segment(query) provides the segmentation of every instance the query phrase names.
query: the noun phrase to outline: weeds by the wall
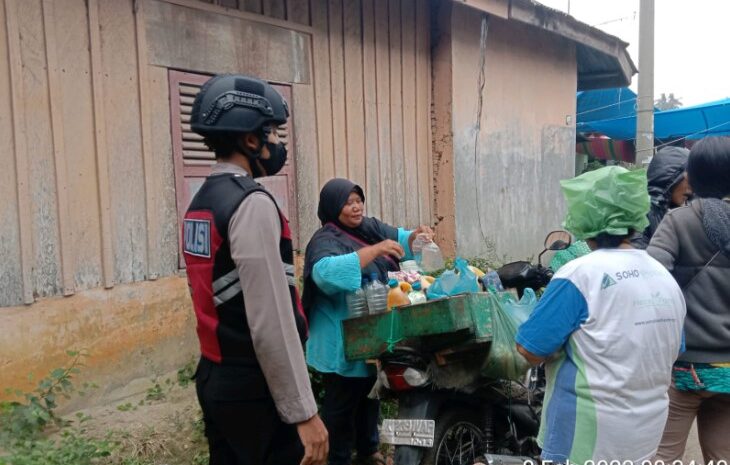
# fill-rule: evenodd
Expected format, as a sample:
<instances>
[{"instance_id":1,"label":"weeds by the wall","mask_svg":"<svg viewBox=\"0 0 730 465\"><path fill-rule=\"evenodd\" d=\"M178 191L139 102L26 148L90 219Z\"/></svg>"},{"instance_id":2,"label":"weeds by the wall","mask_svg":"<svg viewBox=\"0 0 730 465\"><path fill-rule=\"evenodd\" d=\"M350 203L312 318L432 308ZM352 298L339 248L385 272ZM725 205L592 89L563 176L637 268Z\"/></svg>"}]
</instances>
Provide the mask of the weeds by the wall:
<instances>
[{"instance_id":1,"label":"weeds by the wall","mask_svg":"<svg viewBox=\"0 0 730 465\"><path fill-rule=\"evenodd\" d=\"M47 427L54 425L60 427L64 426L64 421L56 415L57 402L59 398L68 398L76 390L71 380L80 372L86 353L75 351L67 351L68 356L72 359L68 367L54 369L47 377L40 380L36 388L30 392L25 392L18 390L6 389L6 394L14 394L18 400L0 402L0 417L4 420L0 424L0 445L14 438L21 439L32 439L36 437ZM85 395L82 390L79 395Z\"/></svg>"},{"instance_id":2,"label":"weeds by the wall","mask_svg":"<svg viewBox=\"0 0 730 465\"><path fill-rule=\"evenodd\" d=\"M8 390L7 394L14 394L18 400L0 402L0 465L89 465L97 463L103 458L109 457L114 449L114 443L107 438L98 439L87 437L85 425L89 418L79 413L74 420L62 419L56 412L59 398L69 398L73 392L83 396L85 391L77 391L72 381L79 372L88 354L82 351L67 351L71 360L68 366L55 369L46 377L40 380L36 388L30 392L23 392L19 390ZM50 436L43 434L55 429L57 434ZM93 387L85 383L84 388Z\"/></svg>"},{"instance_id":3,"label":"weeds by the wall","mask_svg":"<svg viewBox=\"0 0 730 465\"><path fill-rule=\"evenodd\" d=\"M207 449L200 415L177 417L175 430L187 435L183 442L156 432L154 427L137 434L124 431L111 431L101 436L94 434L87 428L92 417L79 413L73 419L63 418L57 413L58 399L85 394L84 390L75 389L74 379L79 373L88 354L82 351L68 351L70 360L67 366L55 369L46 377L40 380L36 388L30 392L11 390L7 394L14 394L17 400L0 402L0 465L153 465L161 463L202 465L207 463ZM187 376L190 369L186 366L179 371L177 383L170 379L155 382L148 390L145 398L137 404L129 402L116 407L121 412L129 412L145 405L165 400L169 392L178 386L187 387L191 375ZM96 387L84 383L84 389Z\"/></svg>"}]
</instances>

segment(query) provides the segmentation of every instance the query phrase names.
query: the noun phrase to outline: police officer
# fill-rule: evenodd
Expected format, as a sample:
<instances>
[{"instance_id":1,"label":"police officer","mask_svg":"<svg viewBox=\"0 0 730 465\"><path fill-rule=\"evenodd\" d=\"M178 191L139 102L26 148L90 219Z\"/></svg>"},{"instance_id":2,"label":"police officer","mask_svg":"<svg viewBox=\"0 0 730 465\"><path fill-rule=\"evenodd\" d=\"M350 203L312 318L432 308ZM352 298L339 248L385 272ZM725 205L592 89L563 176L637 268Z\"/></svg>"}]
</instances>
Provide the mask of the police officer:
<instances>
[{"instance_id":1,"label":"police officer","mask_svg":"<svg viewBox=\"0 0 730 465\"><path fill-rule=\"evenodd\" d=\"M286 122L288 115L287 103L276 90L261 80L239 75L219 75L210 79L195 98L191 119L191 130L203 136L208 147L215 152L217 162L193 199L183 221L183 250L197 323L201 357L196 376L197 395L203 412L211 465L324 464L328 453L328 434L318 415L301 346L307 337L307 324L295 285L291 232L286 219L269 193L253 179L276 174L286 163L286 147L278 140L277 126Z\"/></svg>"}]
</instances>

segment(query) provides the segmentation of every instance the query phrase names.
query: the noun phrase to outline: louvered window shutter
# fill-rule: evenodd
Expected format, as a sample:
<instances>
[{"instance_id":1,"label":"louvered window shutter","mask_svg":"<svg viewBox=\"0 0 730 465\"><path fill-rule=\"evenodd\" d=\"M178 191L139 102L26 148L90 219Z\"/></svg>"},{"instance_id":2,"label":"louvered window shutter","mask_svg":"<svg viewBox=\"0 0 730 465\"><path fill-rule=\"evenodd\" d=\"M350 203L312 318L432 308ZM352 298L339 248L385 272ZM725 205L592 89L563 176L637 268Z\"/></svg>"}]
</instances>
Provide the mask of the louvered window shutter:
<instances>
[{"instance_id":1,"label":"louvered window shutter","mask_svg":"<svg viewBox=\"0 0 730 465\"><path fill-rule=\"evenodd\" d=\"M169 75L172 143L175 171L178 214L180 224L192 198L210 173L211 166L216 163L214 153L207 148L202 137L190 130L190 117L194 98L204 83L209 79L211 75L190 73L170 70ZM275 176L257 179L274 197L282 210L289 220L295 247L299 247L298 236L298 222L296 204L296 182L295 159L293 136L292 117L288 123L279 127L279 137L286 144L289 153L288 162L282 171ZM285 97L292 111L291 86L273 85ZM180 266L184 268L184 261L180 253Z\"/></svg>"},{"instance_id":2,"label":"louvered window shutter","mask_svg":"<svg viewBox=\"0 0 730 465\"><path fill-rule=\"evenodd\" d=\"M201 85L190 83L180 83L178 87L179 91L179 102L183 160L186 165L191 166L209 166L215 163L215 156L203 142L203 137L193 132L190 127L190 121L193 102L196 94L199 92Z\"/></svg>"}]
</instances>

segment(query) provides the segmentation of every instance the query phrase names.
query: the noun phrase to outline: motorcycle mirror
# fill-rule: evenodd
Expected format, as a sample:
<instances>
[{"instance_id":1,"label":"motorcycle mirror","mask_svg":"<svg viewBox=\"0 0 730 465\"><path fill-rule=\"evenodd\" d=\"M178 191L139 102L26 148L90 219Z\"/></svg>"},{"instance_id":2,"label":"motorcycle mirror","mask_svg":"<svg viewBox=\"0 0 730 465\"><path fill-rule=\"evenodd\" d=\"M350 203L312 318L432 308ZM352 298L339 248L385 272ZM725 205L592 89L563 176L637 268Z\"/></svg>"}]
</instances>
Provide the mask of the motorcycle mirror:
<instances>
[{"instance_id":1,"label":"motorcycle mirror","mask_svg":"<svg viewBox=\"0 0 730 465\"><path fill-rule=\"evenodd\" d=\"M549 250L554 251L558 251L567 249L570 245L570 244L565 242L561 240L560 240L553 242L548 248Z\"/></svg>"},{"instance_id":2,"label":"motorcycle mirror","mask_svg":"<svg viewBox=\"0 0 730 465\"><path fill-rule=\"evenodd\" d=\"M545 249L553 251L565 250L570 246L572 242L572 238L570 234L565 231L560 230L549 233L545 240L544 245Z\"/></svg>"}]
</instances>

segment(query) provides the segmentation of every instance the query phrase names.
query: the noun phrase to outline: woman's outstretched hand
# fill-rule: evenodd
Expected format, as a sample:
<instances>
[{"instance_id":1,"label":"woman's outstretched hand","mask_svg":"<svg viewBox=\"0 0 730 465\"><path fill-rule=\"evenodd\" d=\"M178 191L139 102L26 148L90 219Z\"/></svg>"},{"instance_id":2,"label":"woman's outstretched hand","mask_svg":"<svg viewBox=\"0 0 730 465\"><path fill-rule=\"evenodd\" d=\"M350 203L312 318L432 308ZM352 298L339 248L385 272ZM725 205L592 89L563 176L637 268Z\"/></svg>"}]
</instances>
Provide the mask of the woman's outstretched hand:
<instances>
[{"instance_id":1,"label":"woman's outstretched hand","mask_svg":"<svg viewBox=\"0 0 730 465\"><path fill-rule=\"evenodd\" d=\"M398 242L391 240L384 240L374 245L363 248L357 251L358 256L360 260L360 264L363 269L380 256L391 256L399 260L405 256L405 252L402 247Z\"/></svg>"},{"instance_id":2,"label":"woman's outstretched hand","mask_svg":"<svg viewBox=\"0 0 730 465\"><path fill-rule=\"evenodd\" d=\"M405 256L405 252L402 246L398 242L391 240L387 239L375 245L378 247L381 256L387 255L401 259Z\"/></svg>"},{"instance_id":3,"label":"woman's outstretched hand","mask_svg":"<svg viewBox=\"0 0 730 465\"><path fill-rule=\"evenodd\" d=\"M417 238L419 239L419 244L418 248L419 250L425 244L433 242L434 235L434 231L430 227L425 225L420 225L417 229L413 231L409 237L408 243L410 248L414 253L418 253L418 250L415 250L413 246Z\"/></svg>"},{"instance_id":4,"label":"woman's outstretched hand","mask_svg":"<svg viewBox=\"0 0 730 465\"><path fill-rule=\"evenodd\" d=\"M414 238L420 235L422 235L425 239L429 239L427 240L432 242L435 234L431 227L424 225L420 225L417 229L413 231L412 236Z\"/></svg>"}]
</instances>

